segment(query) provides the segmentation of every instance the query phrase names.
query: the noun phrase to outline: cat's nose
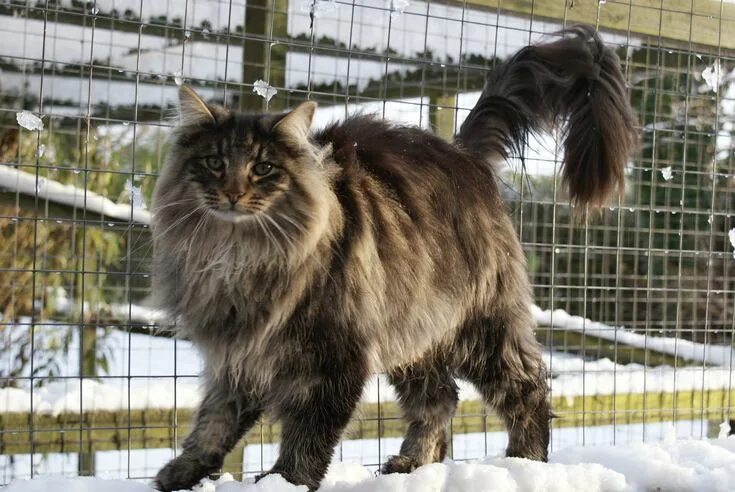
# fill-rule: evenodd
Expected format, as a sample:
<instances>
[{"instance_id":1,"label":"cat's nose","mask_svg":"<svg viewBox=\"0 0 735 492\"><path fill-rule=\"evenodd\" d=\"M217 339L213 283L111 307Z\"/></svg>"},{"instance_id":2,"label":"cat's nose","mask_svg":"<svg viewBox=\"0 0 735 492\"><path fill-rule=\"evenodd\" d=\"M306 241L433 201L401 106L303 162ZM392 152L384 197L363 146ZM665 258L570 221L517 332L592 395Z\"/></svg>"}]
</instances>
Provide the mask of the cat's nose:
<instances>
[{"instance_id":1,"label":"cat's nose","mask_svg":"<svg viewBox=\"0 0 735 492\"><path fill-rule=\"evenodd\" d=\"M224 193L228 198L231 204L236 204L240 198L244 195L243 193L231 192Z\"/></svg>"}]
</instances>

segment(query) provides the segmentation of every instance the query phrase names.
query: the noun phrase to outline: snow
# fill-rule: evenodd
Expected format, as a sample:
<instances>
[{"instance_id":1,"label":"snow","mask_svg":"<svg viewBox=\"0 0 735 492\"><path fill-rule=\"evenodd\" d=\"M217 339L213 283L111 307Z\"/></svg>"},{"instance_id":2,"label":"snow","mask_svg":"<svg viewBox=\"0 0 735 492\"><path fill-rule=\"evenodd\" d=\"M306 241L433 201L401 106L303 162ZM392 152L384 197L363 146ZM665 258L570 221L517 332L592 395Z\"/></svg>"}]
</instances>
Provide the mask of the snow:
<instances>
[{"instance_id":1,"label":"snow","mask_svg":"<svg viewBox=\"0 0 735 492\"><path fill-rule=\"evenodd\" d=\"M719 425L719 429L718 438L721 439L727 439L730 434L731 428L728 422L723 422Z\"/></svg>"},{"instance_id":2,"label":"snow","mask_svg":"<svg viewBox=\"0 0 735 492\"><path fill-rule=\"evenodd\" d=\"M84 411L112 411L122 409L171 409L175 398L178 408L194 408L200 402L200 392L197 385L191 383L174 385L172 377L167 378L159 376L142 384L136 380L130 380L130 387L122 381L111 384L89 379L69 379L50 383L34 390L32 395L34 414L46 414L57 415L67 412L79 412L81 407ZM26 412L30 411L30 392L16 388L2 388L0 392L0 404L3 413Z\"/></svg>"},{"instance_id":3,"label":"snow","mask_svg":"<svg viewBox=\"0 0 735 492\"><path fill-rule=\"evenodd\" d=\"M606 358L586 361L579 356L554 352L543 352L543 358L552 373L549 382L552 396L570 398L581 396L732 389L732 376L730 368L731 348L727 346L705 345L680 339L646 336L571 315L561 310L550 312L534 306L532 310L539 324L585 333L622 344L642 347L705 363L714 367L647 367L637 364L618 364ZM167 387L175 374L178 378L176 408L195 408L200 398L200 391L196 376L202 368L202 361L189 342L113 331L108 340L113 356L109 364L108 377L101 382L89 380L65 379L33 391L33 411L54 414L79 411L79 394L83 396L83 409L169 408L173 406L173 388ZM107 308L115 318L153 325L165 325L168 321L164 313L136 304L111 304ZM28 389L0 388L0 412L28 412L31 407L31 393ZM368 403L395 401L396 395L384 376L377 375L370 378L364 389L362 400ZM476 401L481 398L471 384L459 380L460 400ZM71 305L61 289L56 291L53 304L68 309ZM60 364L64 367L78 367L78 362L70 360ZM63 372L62 377L77 376L74 372ZM64 392L70 392L77 396L67 397Z\"/></svg>"},{"instance_id":4,"label":"snow","mask_svg":"<svg viewBox=\"0 0 735 492\"><path fill-rule=\"evenodd\" d=\"M353 462L336 462L331 465L320 490L324 492L400 492L527 491L568 492L614 491L639 492L654 490L690 490L729 491L735 481L735 437L708 440L676 439L671 427L667 438L657 443L641 443L613 446L570 447L551 453L549 463L541 463L518 458L491 456L476 461L456 462L448 459L441 463L426 465L409 474L375 476L370 469ZM109 492L151 492L149 486L142 482L88 478L66 478L55 476L47 476L29 480L15 480L6 488L6 492L48 492L62 490L69 492L88 492L102 490ZM193 490L200 492L303 492L306 487L291 485L278 475L269 475L255 485L251 477L242 482L235 481L228 473L215 481L206 479Z\"/></svg>"},{"instance_id":5,"label":"snow","mask_svg":"<svg viewBox=\"0 0 735 492\"><path fill-rule=\"evenodd\" d=\"M378 80L387 73L398 72L402 74L410 70L416 70L418 66L405 63L395 63L374 59L359 59L352 57L339 57L317 54L289 50L286 54L286 64L288 68L285 74L285 86L290 88L310 85L339 83L344 87L355 84L361 91L372 81Z\"/></svg>"},{"instance_id":6,"label":"snow","mask_svg":"<svg viewBox=\"0 0 735 492\"><path fill-rule=\"evenodd\" d=\"M256 80L253 85L253 92L254 92L262 97L268 102L277 94L277 90L273 87L263 80Z\"/></svg>"},{"instance_id":7,"label":"snow","mask_svg":"<svg viewBox=\"0 0 735 492\"><path fill-rule=\"evenodd\" d=\"M301 12L312 13L316 17L320 17L338 10L338 5L335 0L301 0Z\"/></svg>"},{"instance_id":8,"label":"snow","mask_svg":"<svg viewBox=\"0 0 735 492\"><path fill-rule=\"evenodd\" d=\"M587 334L623 345L645 348L654 351L677 356L683 359L727 367L731 367L733 356L733 347L699 343L672 337L656 337L632 332L622 327L616 327L569 314L559 309L552 311L542 309L534 305L532 311L537 323L542 326L548 326ZM731 242L735 240L735 232L731 231L730 236Z\"/></svg>"},{"instance_id":9,"label":"snow","mask_svg":"<svg viewBox=\"0 0 735 492\"><path fill-rule=\"evenodd\" d=\"M39 130L43 130L44 126L42 120L37 116L31 112L26 110L24 110L17 113L16 116L17 123L22 127L28 130L32 131Z\"/></svg>"},{"instance_id":10,"label":"snow","mask_svg":"<svg viewBox=\"0 0 735 492\"><path fill-rule=\"evenodd\" d=\"M130 202L134 209L138 209L141 210L146 208L142 191L140 186L135 186L130 178L125 183L125 190L129 193L130 197Z\"/></svg>"},{"instance_id":11,"label":"snow","mask_svg":"<svg viewBox=\"0 0 735 492\"><path fill-rule=\"evenodd\" d=\"M718 58L711 66L707 66L702 72L702 77L706 83L708 87L716 93L718 91L720 84L724 81L725 75L722 70L721 64Z\"/></svg>"},{"instance_id":12,"label":"snow","mask_svg":"<svg viewBox=\"0 0 735 492\"><path fill-rule=\"evenodd\" d=\"M42 178L37 179L36 175L5 165L0 165L0 187L20 193L35 196L42 200L46 200L70 206L76 208L85 208L90 211L98 213L107 217L119 219L127 222L131 220L135 222L146 224L150 224L150 212L139 208L132 207L128 204L118 204L94 192L78 188L72 185L66 185L50 179Z\"/></svg>"},{"instance_id":13,"label":"snow","mask_svg":"<svg viewBox=\"0 0 735 492\"><path fill-rule=\"evenodd\" d=\"M161 360L148 362L159 369L152 370L138 364L146 362L137 353L130 365L111 364L110 376L100 381L72 378L50 383L40 389L0 388L0 412L30 412L32 398L34 412L57 415L64 412L79 412L81 400L83 410L108 410L162 408L178 408L195 408L202 396L196 376L201 367L201 361L187 341L176 341L177 349L173 348L174 340L157 339L157 349L147 357ZM595 395L654 393L727 389L732 388L732 377L729 369L692 367L674 369L666 366L647 368L637 364L618 365L607 359L586 362L580 358L546 353L544 359L553 372L549 383L552 396L570 398ZM363 391L362 402L369 403L396 401L395 392L382 374L370 378ZM472 385L464 381L458 380L461 401L476 401L481 398ZM114 352L124 357L134 349L129 345L119 345ZM136 338L136 352L142 351L141 342ZM176 390L172 385L176 373ZM130 335L138 338L146 335ZM136 377L129 380L128 375Z\"/></svg>"},{"instance_id":14,"label":"snow","mask_svg":"<svg viewBox=\"0 0 735 492\"><path fill-rule=\"evenodd\" d=\"M673 175L672 174L672 167L670 166L666 166L660 170L662 176L664 180L668 181L672 179Z\"/></svg>"},{"instance_id":15,"label":"snow","mask_svg":"<svg viewBox=\"0 0 735 492\"><path fill-rule=\"evenodd\" d=\"M410 4L410 0L389 0L391 10L391 14L394 19L404 13L404 11L408 8Z\"/></svg>"},{"instance_id":16,"label":"snow","mask_svg":"<svg viewBox=\"0 0 735 492\"><path fill-rule=\"evenodd\" d=\"M430 128L429 111L429 97L422 98L411 98L399 100L365 102L358 104L349 104L318 107L313 120L313 129L322 128L333 122L340 121L346 117L357 114L372 114L391 122L399 124L416 125L426 129Z\"/></svg>"}]
</instances>

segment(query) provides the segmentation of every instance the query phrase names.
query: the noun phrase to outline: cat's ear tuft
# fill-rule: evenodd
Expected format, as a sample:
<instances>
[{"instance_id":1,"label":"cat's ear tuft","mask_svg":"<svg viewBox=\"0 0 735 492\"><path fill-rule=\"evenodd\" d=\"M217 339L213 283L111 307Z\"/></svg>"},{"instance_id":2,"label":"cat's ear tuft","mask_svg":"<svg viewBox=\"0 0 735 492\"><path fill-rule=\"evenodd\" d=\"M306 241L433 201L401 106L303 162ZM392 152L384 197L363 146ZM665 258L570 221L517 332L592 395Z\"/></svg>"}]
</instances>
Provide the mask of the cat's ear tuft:
<instances>
[{"instance_id":1,"label":"cat's ear tuft","mask_svg":"<svg viewBox=\"0 0 735 492\"><path fill-rule=\"evenodd\" d=\"M316 109L318 104L313 101L305 101L292 110L276 122L273 129L278 133L297 142L302 142L308 139L309 132Z\"/></svg>"},{"instance_id":2,"label":"cat's ear tuft","mask_svg":"<svg viewBox=\"0 0 735 492\"><path fill-rule=\"evenodd\" d=\"M186 85L182 85L179 89L179 110L180 124L183 126L192 126L215 123L216 120L214 112L192 88Z\"/></svg>"}]
</instances>

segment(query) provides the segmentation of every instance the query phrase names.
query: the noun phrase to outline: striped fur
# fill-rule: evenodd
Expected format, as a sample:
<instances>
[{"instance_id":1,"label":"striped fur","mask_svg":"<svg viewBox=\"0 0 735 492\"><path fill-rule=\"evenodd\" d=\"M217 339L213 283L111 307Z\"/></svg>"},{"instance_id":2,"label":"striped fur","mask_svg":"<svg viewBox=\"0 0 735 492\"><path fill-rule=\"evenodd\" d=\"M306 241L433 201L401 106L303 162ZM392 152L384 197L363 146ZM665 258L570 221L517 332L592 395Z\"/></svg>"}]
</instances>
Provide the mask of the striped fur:
<instances>
[{"instance_id":1,"label":"striped fur","mask_svg":"<svg viewBox=\"0 0 735 492\"><path fill-rule=\"evenodd\" d=\"M160 471L156 482L161 491L189 487L222 465L225 454L264 411L283 421L282 452L272 471L315 489L324 475L335 446L355 407L370 373L385 372L395 386L410 426L400 454L386 462L383 472L407 472L418 466L445 458L447 425L457 403L455 377L469 379L506 422L509 432L508 455L546 460L549 411L546 395L546 376L530 313L531 295L523 252L497 189L495 171L484 156L518 138L509 115L495 114L500 130L477 124L462 131L455 146L419 129L392 125L367 116L354 117L311 135L309 129L315 106L308 102L284 115L245 115L206 105L189 88L181 91L183 115L154 195L155 289L159 304L180 321L181 335L192 339L205 358L206 396L198 413L195 428L184 444L184 453ZM587 202L595 205L610 186L597 186ZM575 34L576 48L598 46ZM265 178L257 174L272 163L274 170Z\"/></svg>"}]
</instances>

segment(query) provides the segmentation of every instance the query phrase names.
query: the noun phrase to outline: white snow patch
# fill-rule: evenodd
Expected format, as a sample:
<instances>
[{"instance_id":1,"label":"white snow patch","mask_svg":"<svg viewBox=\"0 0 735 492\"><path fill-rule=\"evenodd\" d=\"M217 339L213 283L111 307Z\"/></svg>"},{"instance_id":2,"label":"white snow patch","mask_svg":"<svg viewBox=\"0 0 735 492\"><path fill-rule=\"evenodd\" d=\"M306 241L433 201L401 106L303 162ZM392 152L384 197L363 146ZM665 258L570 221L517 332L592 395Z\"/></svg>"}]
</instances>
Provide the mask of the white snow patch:
<instances>
[{"instance_id":1,"label":"white snow patch","mask_svg":"<svg viewBox=\"0 0 735 492\"><path fill-rule=\"evenodd\" d=\"M41 158L43 155L46 149L46 147L44 144L40 144L37 149L36 154L38 158Z\"/></svg>"},{"instance_id":2,"label":"white snow patch","mask_svg":"<svg viewBox=\"0 0 735 492\"><path fill-rule=\"evenodd\" d=\"M735 249L735 227L728 232L728 236L731 244Z\"/></svg>"},{"instance_id":3,"label":"white snow patch","mask_svg":"<svg viewBox=\"0 0 735 492\"><path fill-rule=\"evenodd\" d=\"M320 17L338 10L338 5L335 0L304 0L301 5L301 11L307 13L313 13L314 17Z\"/></svg>"},{"instance_id":4,"label":"white snow patch","mask_svg":"<svg viewBox=\"0 0 735 492\"><path fill-rule=\"evenodd\" d=\"M277 90L273 87L263 80L256 80L253 86L253 91L262 97L268 102L277 94Z\"/></svg>"},{"instance_id":5,"label":"white snow patch","mask_svg":"<svg viewBox=\"0 0 735 492\"><path fill-rule=\"evenodd\" d=\"M181 70L178 70L174 72L174 81L177 86L182 86L184 81L183 75Z\"/></svg>"},{"instance_id":6,"label":"white snow patch","mask_svg":"<svg viewBox=\"0 0 735 492\"><path fill-rule=\"evenodd\" d=\"M668 167L661 168L660 172L664 180L668 181L672 179L673 176L672 171L672 167L670 166L666 166Z\"/></svg>"},{"instance_id":7,"label":"white snow patch","mask_svg":"<svg viewBox=\"0 0 735 492\"><path fill-rule=\"evenodd\" d=\"M0 168L0 188L2 188L29 195L37 195L39 199L46 200L70 206L76 208L85 208L90 211L127 222L131 220L131 209L129 205L118 204L94 192L48 179L42 178L37 181L35 175L3 164ZM151 216L147 210L132 208L132 221L149 225Z\"/></svg>"},{"instance_id":8,"label":"white snow patch","mask_svg":"<svg viewBox=\"0 0 735 492\"><path fill-rule=\"evenodd\" d=\"M412 473L375 476L369 469L354 463L332 463L319 491L325 492L472 492L498 491L523 492L527 491L574 492L614 491L639 492L654 490L690 490L729 491L735 481L735 438L706 440L667 440L663 442L620 446L571 447L551 454L549 464L517 458L488 457L481 460L462 463L449 460L421 467ZM40 477L32 480L16 480L7 487L6 492L39 492L62 490L69 492L88 492L92 490L104 490L108 492L152 492L149 486L140 482L91 478ZM235 481L228 473L215 481L205 479L194 490L200 492L305 492L307 487L292 485L279 475L269 475L255 485L251 477L242 482Z\"/></svg>"},{"instance_id":9,"label":"white snow patch","mask_svg":"<svg viewBox=\"0 0 735 492\"><path fill-rule=\"evenodd\" d=\"M727 439L730 434L731 428L728 422L723 422L719 425L719 429L718 438L721 439Z\"/></svg>"},{"instance_id":10,"label":"white snow patch","mask_svg":"<svg viewBox=\"0 0 735 492\"><path fill-rule=\"evenodd\" d=\"M130 178L125 183L125 188L128 192L130 197L130 202L134 209L141 210L145 210L146 208L142 191L140 186L135 186Z\"/></svg>"},{"instance_id":11,"label":"white snow patch","mask_svg":"<svg viewBox=\"0 0 735 492\"><path fill-rule=\"evenodd\" d=\"M172 408L175 399L177 408L195 408L202 397L197 383L173 383L173 378L160 378L146 381L131 381L128 388L128 382L123 379L110 383L105 383L90 379L72 379L53 382L39 388L33 388L32 397L34 414L46 414L57 415L68 412L80 412L80 406L83 411L113 411L123 409L165 409ZM0 412L5 413L29 412L31 408L31 391L18 388L1 388L0 393Z\"/></svg>"},{"instance_id":12,"label":"white snow patch","mask_svg":"<svg viewBox=\"0 0 735 492\"><path fill-rule=\"evenodd\" d=\"M316 129L325 127L332 123L344 120L346 117L359 114L370 115L375 115L380 118L395 123L419 126L426 129L430 128L429 113L429 105L430 101L428 97L421 98L411 98L386 101L377 101L355 104L349 104L318 107L313 119L312 128ZM353 146L360 146L357 140Z\"/></svg>"},{"instance_id":13,"label":"white snow patch","mask_svg":"<svg viewBox=\"0 0 735 492\"><path fill-rule=\"evenodd\" d=\"M719 58L712 65L705 68L702 73L702 77L708 86L710 88L715 92L717 92L721 83L722 83L724 79L724 75L722 69Z\"/></svg>"},{"instance_id":14,"label":"white snow patch","mask_svg":"<svg viewBox=\"0 0 735 492\"><path fill-rule=\"evenodd\" d=\"M538 325L546 326L584 333L623 345L638 347L644 347L650 350L677 356L683 359L717 365L730 367L733 356L733 347L710 344L704 344L673 337L655 337L632 332L623 327L616 327L569 314L563 310L559 309L553 311L543 310L534 304L531 309ZM730 240L735 248L735 228L730 233Z\"/></svg>"},{"instance_id":15,"label":"white snow patch","mask_svg":"<svg viewBox=\"0 0 735 492\"><path fill-rule=\"evenodd\" d=\"M582 462L603 464L605 468L625 475L628 490L637 491L666 490L691 491L697 490L718 491L731 491L735 478L735 438L725 440L694 440L666 441L654 444L641 444L584 448L579 447L571 448L554 453L552 461L568 465Z\"/></svg>"},{"instance_id":16,"label":"white snow patch","mask_svg":"<svg viewBox=\"0 0 735 492\"><path fill-rule=\"evenodd\" d=\"M405 9L410 5L410 0L390 0L391 15L395 18L399 16L404 13Z\"/></svg>"},{"instance_id":17,"label":"white snow patch","mask_svg":"<svg viewBox=\"0 0 735 492\"><path fill-rule=\"evenodd\" d=\"M40 117L37 116L31 112L26 110L16 113L16 119L18 124L22 127L26 129L31 131L38 130L43 130L44 125Z\"/></svg>"}]
</instances>

